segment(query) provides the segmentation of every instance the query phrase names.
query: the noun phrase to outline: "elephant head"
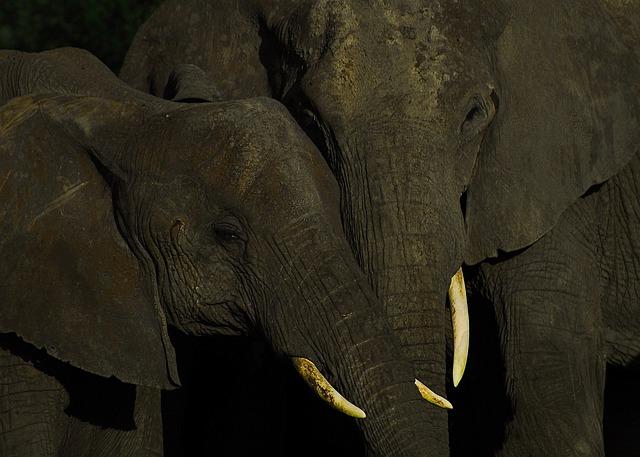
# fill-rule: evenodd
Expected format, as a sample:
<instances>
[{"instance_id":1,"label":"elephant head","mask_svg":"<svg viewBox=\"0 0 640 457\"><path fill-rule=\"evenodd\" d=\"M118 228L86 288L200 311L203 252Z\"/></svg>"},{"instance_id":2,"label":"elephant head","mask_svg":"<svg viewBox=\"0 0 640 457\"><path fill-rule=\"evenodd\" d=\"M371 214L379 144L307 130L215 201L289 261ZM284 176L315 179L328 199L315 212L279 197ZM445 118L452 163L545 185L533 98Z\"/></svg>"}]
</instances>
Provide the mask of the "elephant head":
<instances>
[{"instance_id":1,"label":"elephant head","mask_svg":"<svg viewBox=\"0 0 640 457\"><path fill-rule=\"evenodd\" d=\"M341 228L338 188L327 164L282 105L268 98L197 104L177 104L128 90L113 75L87 54L71 50L40 54L0 53L1 80L20 82L4 89L0 114L0 195L2 203L0 289L3 298L0 332L13 332L51 355L93 373L140 385L171 388L179 384L173 349L167 335L167 324L193 335L260 335L280 355L292 357L298 372L321 397L343 412L363 419L359 423L371 448L379 455L423 456L427 445L420 431L430 426L427 411L415 387L413 368L404 357L374 294L351 253ZM68 70L71 62L79 68L78 76ZM21 95L20 88L27 88L33 95ZM331 383L355 403L344 399ZM87 70L93 76L88 87Z\"/></svg>"},{"instance_id":2,"label":"elephant head","mask_svg":"<svg viewBox=\"0 0 640 457\"><path fill-rule=\"evenodd\" d=\"M419 378L442 390L445 385L445 297L452 276L464 261L471 265L501 252L524 248L545 234L572 201L619 170L638 148L638 65L617 34L600 2L545 1L537 2L492 0L488 2L339 0L331 1L168 1L139 29L120 75L141 90L161 95L170 67L178 63L195 63L220 82L222 96L266 95L281 99L322 152L339 182L343 225L359 264L366 272ZM454 356L453 382L457 384L464 368L464 341ZM446 434L446 416L434 410L435 433Z\"/></svg>"}]
</instances>

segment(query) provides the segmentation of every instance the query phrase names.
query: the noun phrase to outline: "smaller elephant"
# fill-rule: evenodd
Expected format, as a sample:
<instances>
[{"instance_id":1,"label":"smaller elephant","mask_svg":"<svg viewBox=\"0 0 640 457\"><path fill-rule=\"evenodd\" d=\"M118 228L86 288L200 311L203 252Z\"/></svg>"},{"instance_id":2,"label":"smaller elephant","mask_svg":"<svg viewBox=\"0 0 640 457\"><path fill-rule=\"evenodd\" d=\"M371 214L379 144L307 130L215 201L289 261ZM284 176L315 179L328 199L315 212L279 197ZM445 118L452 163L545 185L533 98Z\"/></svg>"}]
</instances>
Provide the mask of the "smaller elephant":
<instances>
[{"instance_id":1,"label":"smaller elephant","mask_svg":"<svg viewBox=\"0 0 640 457\"><path fill-rule=\"evenodd\" d=\"M187 105L163 100L129 89L88 53L70 48L35 54L0 51L0 233L0 294L3 298L0 333L14 333L29 344L84 371L140 387L136 399L135 424L122 430L91 429L92 444L82 437L88 426L62 412L70 400L61 383L49 373L39 374L38 353L27 356L2 339L0 390L0 454L4 456L61 455L161 455L157 392L180 385L174 353L167 331L168 324L189 335L260 335L276 353L290 358L304 380L325 400L348 415L366 419L358 422L372 453L383 456L426 456L420 432L429 426L427 408L415 387L413 367L402 355L367 279L357 266L341 228L337 185L324 160L280 103L264 98ZM187 87L194 68L182 68L177 74L176 98L207 100ZM343 398L336 388L363 408Z\"/></svg>"}]
</instances>

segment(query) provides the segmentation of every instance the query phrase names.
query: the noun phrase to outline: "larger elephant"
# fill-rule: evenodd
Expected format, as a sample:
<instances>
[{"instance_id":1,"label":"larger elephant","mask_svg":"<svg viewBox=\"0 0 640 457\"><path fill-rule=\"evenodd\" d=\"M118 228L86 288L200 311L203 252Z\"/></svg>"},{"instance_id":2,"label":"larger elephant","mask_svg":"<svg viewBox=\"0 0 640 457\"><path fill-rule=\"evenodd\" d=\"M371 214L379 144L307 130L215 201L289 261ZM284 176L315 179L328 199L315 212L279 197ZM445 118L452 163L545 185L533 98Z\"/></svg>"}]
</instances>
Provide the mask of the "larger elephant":
<instances>
[{"instance_id":1,"label":"larger elephant","mask_svg":"<svg viewBox=\"0 0 640 457\"><path fill-rule=\"evenodd\" d=\"M223 97L266 95L282 100L323 153L340 184L343 225L359 263L369 277L418 376L439 389L445 388L445 297L451 277L463 262L481 265L475 283L497 304L509 392L515 411L502 453L507 455L602 455L600 432L605 340L621 364L638 355L637 332L638 249L631 235L616 247L611 237L627 229L600 225L608 219L597 211L614 178L631 183L616 201L621 214L633 216L637 182L631 163L639 145L639 65L633 49L633 30L621 31L620 2L494 0L486 2L437 1L245 1L167 0L137 33L120 75L139 89L162 96L170 67L178 63L195 63L219 81ZM438 427L424 432L433 439L432 455L446 454L441 438L447 434L447 417L442 411L430 411ZM458 383L464 363L461 352L454 357L453 380ZM580 215L584 205L592 205L591 226ZM597 269L613 258L624 258L617 268ZM540 392L553 392L553 402L544 401ZM578 247L554 239L572 237ZM581 220L589 235L577 229Z\"/></svg>"},{"instance_id":2,"label":"larger elephant","mask_svg":"<svg viewBox=\"0 0 640 457\"><path fill-rule=\"evenodd\" d=\"M5 51L0 54L0 191L2 213L0 251L1 333L11 332L50 355L87 372L141 386L169 389L179 385L173 349L167 335L167 324L191 335L260 335L278 355L291 357L299 373L320 396L344 413L363 419L359 423L374 454L388 456L427 456L419 431L430 423L416 386L411 365L405 359L365 277L358 267L341 230L337 185L324 161L281 104L267 98L200 104L180 104L161 100L128 88L87 52L69 49L33 54ZM150 417L136 409L137 431L106 430L68 417L63 410L68 399L60 382L39 372L38 357L3 351L0 385L0 453L4 456L57 455L157 455L163 451L158 443L157 396L137 398L142 406L151 408ZM93 446L75 435L96 437ZM362 408L342 397L329 382Z\"/></svg>"}]
</instances>

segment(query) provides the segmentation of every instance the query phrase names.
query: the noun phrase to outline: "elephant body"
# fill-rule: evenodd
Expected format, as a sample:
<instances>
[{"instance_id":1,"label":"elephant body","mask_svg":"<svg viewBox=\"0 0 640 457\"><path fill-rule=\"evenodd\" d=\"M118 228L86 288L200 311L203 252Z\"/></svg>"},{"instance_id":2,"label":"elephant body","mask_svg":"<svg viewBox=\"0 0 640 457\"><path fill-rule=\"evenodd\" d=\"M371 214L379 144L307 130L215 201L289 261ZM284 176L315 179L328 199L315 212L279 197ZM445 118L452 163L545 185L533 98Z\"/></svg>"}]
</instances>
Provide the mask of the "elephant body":
<instances>
[{"instance_id":1,"label":"elephant body","mask_svg":"<svg viewBox=\"0 0 640 457\"><path fill-rule=\"evenodd\" d=\"M610 364L637 370L640 353L640 244L636 235L640 232L640 157L636 156L621 172L580 199L565 211L553 230L522 252L495 261L480 264L473 284L495 307L502 357L504 361L507 392L514 407L506 431L507 439L500 455L526 455L530 453L533 439L528 433L536 431L536 452L578 456L605 455L602 437L606 364Z\"/></svg>"},{"instance_id":2,"label":"elephant body","mask_svg":"<svg viewBox=\"0 0 640 457\"><path fill-rule=\"evenodd\" d=\"M426 456L422 430L428 429L430 417L416 385L412 365L405 359L367 279L358 268L341 228L337 184L317 150L278 101L263 98L210 102L217 90L194 66L177 66L171 77L172 97L185 103L164 100L136 91L123 83L90 54L73 48L37 53L0 51L0 233L0 294L3 298L0 326L3 342L0 381L0 450L3 455L119 455L134 456L163 455L160 390L172 390L180 385L180 374L168 328L193 337L248 337L260 340L279 358L289 361L313 391L339 411L360 419L357 423L372 453L384 456ZM366 412L341 395L336 387L360 404Z\"/></svg>"},{"instance_id":3,"label":"elephant body","mask_svg":"<svg viewBox=\"0 0 640 457\"><path fill-rule=\"evenodd\" d=\"M12 457L37 456L103 456L146 457L163 455L163 427L161 413L161 393L159 389L123 384L113 379L107 379L92 375L53 358L41 350L36 349L16 336L4 334L0 336L1 345L0 368L2 438L0 442L0 451L3 456Z\"/></svg>"},{"instance_id":4,"label":"elephant body","mask_svg":"<svg viewBox=\"0 0 640 457\"><path fill-rule=\"evenodd\" d=\"M494 303L512 413L501 455L602 455L602 409L605 363L629 364L638 357L637 219L638 175L634 170L640 135L640 64L637 46L637 6L629 2L587 0L583 2L499 0L481 3L449 1L247 1L167 0L139 30L122 68L121 77L138 89L161 97L173 65L196 64L220 83L220 97L270 96L282 101L323 154L340 186L343 227L359 265L367 274L416 373L440 390L450 386L445 348L445 297L449 279L463 262L471 268L474 290ZM433 409L430 429L425 431L431 455L447 455L447 416Z\"/></svg>"}]
</instances>

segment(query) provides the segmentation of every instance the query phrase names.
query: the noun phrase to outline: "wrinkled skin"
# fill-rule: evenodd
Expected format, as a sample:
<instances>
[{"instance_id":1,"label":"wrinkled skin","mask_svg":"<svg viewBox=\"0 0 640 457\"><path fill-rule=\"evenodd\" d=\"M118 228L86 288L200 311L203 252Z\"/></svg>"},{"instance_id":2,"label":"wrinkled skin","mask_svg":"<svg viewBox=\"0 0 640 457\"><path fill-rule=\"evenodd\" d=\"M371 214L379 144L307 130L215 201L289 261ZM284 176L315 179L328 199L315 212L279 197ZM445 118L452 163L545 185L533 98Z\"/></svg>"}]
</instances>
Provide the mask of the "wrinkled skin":
<instances>
[{"instance_id":1,"label":"wrinkled skin","mask_svg":"<svg viewBox=\"0 0 640 457\"><path fill-rule=\"evenodd\" d=\"M343 225L359 263L368 275L409 358L414 364L417 377L441 394L445 388L445 298L450 279L462 262L464 230L460 201L481 137L470 133L470 140L455 152L444 149L448 141L457 142L458 132L455 128L443 138L444 119L416 127L437 105L431 85L439 76L427 66L431 62L423 22L430 19L409 12L392 20L407 21L407 30L359 2L303 2L294 10L286 4L263 11L245 11L248 6L241 2L236 14L236 2L192 2L167 2L139 32L126 59L120 76L134 87L158 95L164 94L170 66L190 62L203 68L218 84L223 96L231 98L262 94L281 98L321 149L339 181ZM447 454L447 413L434 407L429 411L433 426L424 432L433 455ZM464 99L448 117L463 122L468 108ZM382 62L393 62L398 71L389 72ZM403 160L396 160L395 151L402 150ZM413 46L405 52L405 44Z\"/></svg>"},{"instance_id":2,"label":"wrinkled skin","mask_svg":"<svg viewBox=\"0 0 640 457\"><path fill-rule=\"evenodd\" d=\"M589 190L594 196L606 187L595 187L628 170L640 143L637 49L632 49L637 28L627 28L629 4L614 1L556 2L495 1L485 2L427 1L171 1L165 2L137 33L120 75L136 88L162 96L170 68L179 63L196 64L219 81L222 97L266 95L281 99L324 154L339 182L343 225L360 266L365 270L419 378L438 391L446 387L444 293L459 264L480 265L474 285L495 304L507 373L508 390L514 411L502 453L508 455L602 455L601 419L604 354L612 347L612 360L627 365L637 354L637 250L631 239L616 246L607 235L594 236L606 215L598 214L581 226L571 216ZM434 439L429 449L434 456L447 454L440 440L447 435L447 418L443 411L431 410L435 426L424 434ZM571 250L569 234L586 231L592 234L582 249ZM632 173L617 202L633 201L637 176ZM617 267L602 271L603 258L625 257L624 275ZM556 327L551 308L561 307L570 332ZM627 322L623 344L607 315ZM539 265L551 265L561 255L563 268L536 275ZM537 392L557 392L558 399L550 405L536 397ZM593 279L593 290L575 284L586 275ZM616 219L619 226L634 210L624 210ZM566 307L568 288L575 308ZM575 255L579 269L565 261Z\"/></svg>"},{"instance_id":3,"label":"wrinkled skin","mask_svg":"<svg viewBox=\"0 0 640 457\"><path fill-rule=\"evenodd\" d=\"M592 193L580 199L567 209L553 229L532 246L515 256L481 264L473 284L485 298L494 303L505 369L507 392L512 404L513 415L505 430L506 440L499 455L604 456L604 445L602 435L606 363L640 369L640 274L640 244L636 235L640 232L640 156L636 156L628 166ZM633 444L634 438L628 436L622 440Z\"/></svg>"},{"instance_id":4,"label":"wrinkled skin","mask_svg":"<svg viewBox=\"0 0 640 457\"><path fill-rule=\"evenodd\" d=\"M384 456L427 456L419 431L428 427L427 410L414 385L413 369L400 353L399 347L365 278L353 258L340 226L337 185L320 155L279 102L265 99L179 105L130 90L89 54L68 48L39 54L1 52L0 169L3 209L0 278L3 301L0 332L14 332L27 343L3 340L2 374L0 452L3 456L68 455L156 455L161 452L157 388L173 388L179 383L173 350L167 335L167 324L189 335L259 335L279 354L311 359L334 385L367 412L367 419L358 423L373 454ZM119 424L114 431L103 423L82 426L69 415L64 367L39 372L43 365L36 360L51 356L94 374L140 385L131 424ZM33 354L26 343L44 349ZM188 77L176 86L187 90Z\"/></svg>"}]
</instances>

